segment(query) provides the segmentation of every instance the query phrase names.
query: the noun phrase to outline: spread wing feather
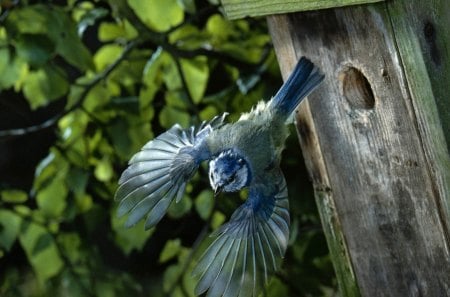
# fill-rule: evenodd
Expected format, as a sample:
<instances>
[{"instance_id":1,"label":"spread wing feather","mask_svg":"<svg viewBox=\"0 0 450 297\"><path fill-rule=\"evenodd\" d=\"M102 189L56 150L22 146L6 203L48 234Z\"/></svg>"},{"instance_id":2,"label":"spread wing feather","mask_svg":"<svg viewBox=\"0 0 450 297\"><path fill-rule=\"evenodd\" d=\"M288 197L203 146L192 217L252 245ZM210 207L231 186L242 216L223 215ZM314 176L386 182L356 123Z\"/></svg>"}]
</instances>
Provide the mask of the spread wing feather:
<instances>
[{"instance_id":1,"label":"spread wing feather","mask_svg":"<svg viewBox=\"0 0 450 297\"><path fill-rule=\"evenodd\" d=\"M226 114L220 117L216 117L209 122L203 122L198 129L192 127L188 129L182 129L179 125L175 125L170 129L153 140L144 145L142 149L132 157L127 168L122 174L119 180L119 186L116 192L115 199L120 201L118 208L118 216L129 215L125 225L129 227L134 225L147 215L145 227L150 228L156 225L164 215L173 200L179 201L182 197L187 183L193 175L201 162L211 157L206 142L206 138L212 130L222 125Z\"/></svg>"},{"instance_id":2,"label":"spread wing feather","mask_svg":"<svg viewBox=\"0 0 450 297\"><path fill-rule=\"evenodd\" d=\"M234 212L229 222L220 228L216 234L216 238L203 255L192 273L200 278L195 290L195 294L202 294L208 290L207 297L223 296L228 297L240 297L257 296L270 276L277 270L280 261L284 255L287 245L289 233L289 222L288 201L286 183L281 173L277 173L271 181L250 186L249 196L246 202Z\"/></svg>"}]
</instances>

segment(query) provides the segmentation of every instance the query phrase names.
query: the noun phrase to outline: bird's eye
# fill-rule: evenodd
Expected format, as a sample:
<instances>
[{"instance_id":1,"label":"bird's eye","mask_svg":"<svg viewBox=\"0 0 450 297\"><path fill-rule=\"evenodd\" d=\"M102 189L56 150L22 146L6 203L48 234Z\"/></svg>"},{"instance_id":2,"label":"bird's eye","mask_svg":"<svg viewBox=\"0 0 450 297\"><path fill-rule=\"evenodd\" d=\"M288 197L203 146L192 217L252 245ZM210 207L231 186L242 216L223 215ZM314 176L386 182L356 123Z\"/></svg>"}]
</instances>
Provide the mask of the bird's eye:
<instances>
[{"instance_id":1,"label":"bird's eye","mask_svg":"<svg viewBox=\"0 0 450 297\"><path fill-rule=\"evenodd\" d=\"M231 183L235 182L236 178L236 173L232 175L227 179L228 184L229 183Z\"/></svg>"}]
</instances>

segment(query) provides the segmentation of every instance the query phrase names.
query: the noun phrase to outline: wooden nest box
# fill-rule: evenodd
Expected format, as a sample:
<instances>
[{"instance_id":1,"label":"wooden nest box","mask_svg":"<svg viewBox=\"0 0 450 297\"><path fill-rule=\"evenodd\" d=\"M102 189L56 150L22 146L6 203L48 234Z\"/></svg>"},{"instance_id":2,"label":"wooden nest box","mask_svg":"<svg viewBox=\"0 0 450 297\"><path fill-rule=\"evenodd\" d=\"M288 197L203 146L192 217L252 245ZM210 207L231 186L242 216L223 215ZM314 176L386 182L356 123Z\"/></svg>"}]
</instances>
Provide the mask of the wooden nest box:
<instances>
[{"instance_id":1,"label":"wooden nest box","mask_svg":"<svg viewBox=\"0 0 450 297\"><path fill-rule=\"evenodd\" d=\"M304 156L314 186L316 199L336 272L342 296L450 296L450 52L450 1L392 0L388 1L338 0L333 1L293 0L273 1L223 0L223 6L229 19L266 15L281 71L286 78L300 56L306 56L319 66L326 75L325 81L309 98L307 104L303 104L297 118L297 127Z\"/></svg>"}]
</instances>

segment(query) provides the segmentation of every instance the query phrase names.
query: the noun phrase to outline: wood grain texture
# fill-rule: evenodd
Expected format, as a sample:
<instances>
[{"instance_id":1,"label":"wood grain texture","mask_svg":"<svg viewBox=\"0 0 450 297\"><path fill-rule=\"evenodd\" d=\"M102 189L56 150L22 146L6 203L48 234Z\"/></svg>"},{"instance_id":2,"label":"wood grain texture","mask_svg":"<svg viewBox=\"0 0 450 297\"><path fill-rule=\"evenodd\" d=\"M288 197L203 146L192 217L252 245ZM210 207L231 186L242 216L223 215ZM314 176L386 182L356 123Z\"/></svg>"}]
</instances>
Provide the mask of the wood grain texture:
<instances>
[{"instance_id":1,"label":"wood grain texture","mask_svg":"<svg viewBox=\"0 0 450 297\"><path fill-rule=\"evenodd\" d=\"M231 19L236 19L251 16L251 17L268 15L292 12L304 11L347 6L352 5L386 1L384 0L296 0L282 0L278 1L268 0L222 0L222 5L228 18Z\"/></svg>"},{"instance_id":2,"label":"wood grain texture","mask_svg":"<svg viewBox=\"0 0 450 297\"><path fill-rule=\"evenodd\" d=\"M397 50L401 59L408 85L417 121L424 152L434 184L434 189L440 196L448 198L437 202L442 217L450 218L450 162L448 161L450 141L450 30L450 0L441 1L398 1L387 3L388 18L384 21L392 22L392 30L395 37ZM441 220L447 223L447 242L450 238L450 221Z\"/></svg>"},{"instance_id":3,"label":"wood grain texture","mask_svg":"<svg viewBox=\"0 0 450 297\"><path fill-rule=\"evenodd\" d=\"M269 26L282 73L287 76L298 58L304 54L318 65L327 76L323 85L311 95L297 117L302 149L314 186L323 224L331 251L343 296L349 296L346 290L355 295L357 290L363 296L450 296L450 254L448 232L449 171L445 171L450 163L444 131L434 95L437 87L445 87L448 95L450 86L429 79L429 58L423 58L424 49L418 32L407 28L399 29L391 18L395 12L403 18L402 22L408 25L408 19L415 17L411 7L410 11L392 4L381 3L376 5L341 8L268 17ZM397 0L407 7L409 2ZM449 98L441 98L450 104ZM407 56L411 51L416 55Z\"/></svg>"}]
</instances>

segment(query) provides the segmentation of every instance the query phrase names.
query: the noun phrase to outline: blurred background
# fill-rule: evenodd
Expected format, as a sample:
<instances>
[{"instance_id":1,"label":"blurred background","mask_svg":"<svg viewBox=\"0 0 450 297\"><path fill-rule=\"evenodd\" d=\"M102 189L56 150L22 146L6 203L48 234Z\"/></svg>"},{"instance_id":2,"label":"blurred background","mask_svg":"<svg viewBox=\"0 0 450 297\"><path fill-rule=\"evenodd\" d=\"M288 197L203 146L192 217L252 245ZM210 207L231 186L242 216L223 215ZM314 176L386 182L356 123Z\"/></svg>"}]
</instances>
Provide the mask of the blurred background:
<instances>
[{"instance_id":1,"label":"blurred background","mask_svg":"<svg viewBox=\"0 0 450 297\"><path fill-rule=\"evenodd\" d=\"M194 281L191 276L192 266L207 246L209 233L226 221L243 199L240 195L222 195L214 199L203 167L187 188L184 199L170 207L168 214L154 229L145 232L142 222L130 229L123 228L124 218L117 218L114 197L118 178L132 155L151 139L177 123L185 127L200 123L226 111L230 113L228 120L232 121L262 98L268 99L276 92L282 82L264 18L229 21L223 16L218 0L180 0L40 1L0 0L0 296L193 296ZM263 296L336 296L337 289L332 266L293 124L281 164L288 183L291 213L291 239L281 271L272 279Z\"/></svg>"}]
</instances>

